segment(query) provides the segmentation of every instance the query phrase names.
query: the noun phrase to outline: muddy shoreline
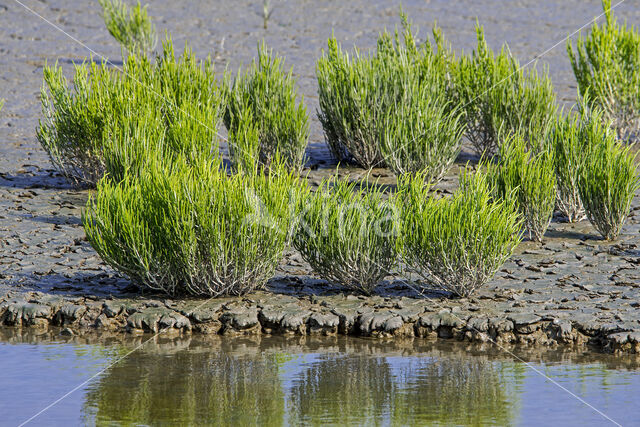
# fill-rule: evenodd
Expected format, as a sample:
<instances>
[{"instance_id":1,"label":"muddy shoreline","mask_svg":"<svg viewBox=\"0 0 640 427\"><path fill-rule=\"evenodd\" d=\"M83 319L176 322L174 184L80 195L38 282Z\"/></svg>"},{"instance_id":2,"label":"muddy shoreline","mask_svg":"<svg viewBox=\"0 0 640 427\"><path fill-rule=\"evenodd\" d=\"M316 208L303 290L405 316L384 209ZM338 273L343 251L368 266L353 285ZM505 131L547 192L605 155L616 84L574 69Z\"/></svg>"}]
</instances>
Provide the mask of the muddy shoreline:
<instances>
[{"instance_id":1,"label":"muddy shoreline","mask_svg":"<svg viewBox=\"0 0 640 427\"><path fill-rule=\"evenodd\" d=\"M378 289L379 296L368 298L343 293L330 284L314 277L308 265L294 252L288 252L268 290L241 298L214 299L196 310L205 300L180 300L140 293L102 262L85 240L80 217L88 192L73 190L53 169L35 138L35 128L41 115L39 98L43 64L58 61L71 76L74 64L87 58L89 51L17 4L0 5L0 98L6 99L0 121L0 330L88 336L96 334L145 334L169 328L163 335L225 334L256 337L268 334L306 337L316 335L346 335L394 339L419 337L446 341L489 342L526 347L566 346L623 353L640 353L640 230L638 197L618 242L604 243L587 221L572 225L555 218L542 245L524 241L490 284L471 299L450 299L436 291L420 296L392 277ZM378 31L398 24L396 3L384 1L282 1L272 16L268 31L263 30L259 2L243 1L231 3L195 1L184 7L178 2L157 1L149 7L160 34L169 29L177 47L187 41L200 58L211 54L220 73L227 66L232 73L254 58L257 42L263 38L292 65L311 118L311 141L307 154L311 184L336 171L314 114L317 103L314 63L332 30L345 46L373 47ZM523 65L601 12L600 1L516 2L504 5L486 1L404 1L403 8L426 37L435 18L457 51L473 48L475 17L484 25L489 44L496 49L505 41ZM29 6L104 57L119 61L120 51L103 26L98 9L93 3L64 0L45 0ZM560 103L569 106L575 101L575 85L563 43L540 59L538 66L548 66ZM617 13L631 25L640 23L640 11L624 3ZM438 188L445 193L456 186L455 167ZM374 170L370 176L392 186L394 178L386 170ZM339 169L355 179L368 173L361 169ZM474 158L466 148L458 162L459 166ZM292 13L303 6L305 14Z\"/></svg>"}]
</instances>

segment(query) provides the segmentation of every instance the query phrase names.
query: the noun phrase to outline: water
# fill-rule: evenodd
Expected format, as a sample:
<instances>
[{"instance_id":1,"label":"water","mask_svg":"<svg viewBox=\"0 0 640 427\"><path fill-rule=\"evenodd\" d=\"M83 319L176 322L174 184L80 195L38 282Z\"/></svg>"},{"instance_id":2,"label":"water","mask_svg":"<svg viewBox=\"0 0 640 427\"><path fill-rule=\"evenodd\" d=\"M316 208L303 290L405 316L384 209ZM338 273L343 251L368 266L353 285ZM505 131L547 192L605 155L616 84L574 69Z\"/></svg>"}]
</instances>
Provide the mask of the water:
<instances>
[{"instance_id":1,"label":"water","mask_svg":"<svg viewBox=\"0 0 640 427\"><path fill-rule=\"evenodd\" d=\"M70 392L77 389L32 420L30 425L270 425L582 425L604 425L611 423L606 416L624 425L636 425L640 416L640 359L630 356L617 356L561 351L519 352L515 355L490 347L468 347L457 343L437 344L421 341L388 343L350 338L325 339L293 338L156 338L144 344L150 337L89 341L78 338L43 338L15 333L9 336L5 335L0 342L0 425L18 425Z\"/></svg>"}]
</instances>

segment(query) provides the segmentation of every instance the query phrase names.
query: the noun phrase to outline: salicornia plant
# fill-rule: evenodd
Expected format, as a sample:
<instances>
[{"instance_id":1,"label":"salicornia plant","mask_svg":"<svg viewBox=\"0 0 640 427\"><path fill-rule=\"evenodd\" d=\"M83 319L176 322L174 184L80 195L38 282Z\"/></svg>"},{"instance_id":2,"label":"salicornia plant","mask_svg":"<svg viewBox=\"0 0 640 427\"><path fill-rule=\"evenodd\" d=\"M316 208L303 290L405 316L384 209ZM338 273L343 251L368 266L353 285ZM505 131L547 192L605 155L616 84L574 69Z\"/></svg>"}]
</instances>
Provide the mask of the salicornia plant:
<instances>
[{"instance_id":1,"label":"salicornia plant","mask_svg":"<svg viewBox=\"0 0 640 427\"><path fill-rule=\"evenodd\" d=\"M571 42L567 42L567 50L578 85L581 96L590 96L593 104L604 111L605 122L611 122L619 138L623 140L636 139L640 124L640 53L640 35L634 28L619 24L613 16L611 8L611 0L601 0L607 21L601 26L595 23L586 37L579 36L575 49Z\"/></svg>"},{"instance_id":2,"label":"salicornia plant","mask_svg":"<svg viewBox=\"0 0 640 427\"><path fill-rule=\"evenodd\" d=\"M394 205L383 198L381 191L376 187L367 188L367 182L348 182L332 179L323 183L317 192L302 200L297 228L293 238L294 247L299 250L302 256L321 277L344 287L370 295L379 283L386 277L397 262L397 248L398 216Z\"/></svg>"},{"instance_id":3,"label":"salicornia plant","mask_svg":"<svg viewBox=\"0 0 640 427\"><path fill-rule=\"evenodd\" d=\"M636 171L635 155L630 152L631 147L623 147L618 144L614 134L605 130L588 143L584 159L579 170L578 184L579 194L587 216L598 232L607 240L613 240L617 238L629 212L631 203L638 186L638 179Z\"/></svg>"},{"instance_id":4,"label":"salicornia plant","mask_svg":"<svg viewBox=\"0 0 640 427\"><path fill-rule=\"evenodd\" d=\"M110 34L120 43L127 53L144 54L150 54L156 46L157 40L155 25L152 24L147 12L147 4L143 7L139 1L136 6L130 8L121 0L98 0L102 7L105 24Z\"/></svg>"},{"instance_id":5,"label":"salicornia plant","mask_svg":"<svg viewBox=\"0 0 640 427\"><path fill-rule=\"evenodd\" d=\"M478 288L490 280L511 254L521 239L522 222L514 198L498 199L493 197L490 183L485 175L478 173L471 175L465 171L461 176L461 187L452 197L434 198L420 175L407 175L400 180L398 201L402 201L401 242L403 258L409 269L417 273L426 281L460 296L469 296Z\"/></svg>"},{"instance_id":6,"label":"salicornia plant","mask_svg":"<svg viewBox=\"0 0 640 427\"><path fill-rule=\"evenodd\" d=\"M305 149L308 142L309 126L306 109L302 101L298 102L295 81L290 70L287 74L283 69L283 59L275 54L262 43L258 50L258 58L244 74L239 73L229 91L228 104L224 119L225 124L231 135L237 135L244 121L250 115L255 123L259 138L258 160L262 166L268 167L276 154L292 168L299 170L303 166ZM239 151L232 149L232 162L237 162L233 155ZM230 145L238 144L230 139Z\"/></svg>"},{"instance_id":7,"label":"salicornia plant","mask_svg":"<svg viewBox=\"0 0 640 427\"><path fill-rule=\"evenodd\" d=\"M204 158L186 162L179 159L172 163L150 160L144 169L134 177L128 177L119 182L107 179L100 181L96 192L89 200L82 219L88 240L105 262L140 286L174 295L186 294L207 296L240 295L262 287L273 274L290 236L297 200L304 188L297 177L281 168L274 174L238 174L226 176L219 161Z\"/></svg>"},{"instance_id":8,"label":"salicornia plant","mask_svg":"<svg viewBox=\"0 0 640 427\"><path fill-rule=\"evenodd\" d=\"M487 164L488 173L493 184L495 197L505 199L515 198L519 210L524 219L525 225L529 232L530 237L541 242L544 234L550 223L554 210L556 195L556 182L553 152L549 149L543 149L537 154L527 149L527 144L521 135L515 134L501 146L499 162Z\"/></svg>"},{"instance_id":9,"label":"salicornia plant","mask_svg":"<svg viewBox=\"0 0 640 427\"><path fill-rule=\"evenodd\" d=\"M548 136L554 156L557 196L556 200L557 206L570 222L576 222L584 218L584 210L580 198L578 188L579 169L584 158L586 143L585 127L578 116L573 113L565 117L557 117Z\"/></svg>"},{"instance_id":10,"label":"salicornia plant","mask_svg":"<svg viewBox=\"0 0 640 427\"><path fill-rule=\"evenodd\" d=\"M327 142L337 161L350 160L366 168L385 165L385 160L396 173L405 173L424 168L434 169L433 175L438 176L455 158L459 145L460 124L456 114L450 114L456 107L450 102L449 67L449 50L445 48L442 36L438 28L434 29L435 47L428 43L418 47L409 24L403 14L404 39L402 43L397 32L394 37L386 32L380 35L375 53L365 58L357 49L353 55L344 53L335 38L329 39L328 49L317 63L316 72L318 78L320 111L318 115L324 130Z\"/></svg>"},{"instance_id":11,"label":"salicornia plant","mask_svg":"<svg viewBox=\"0 0 640 427\"><path fill-rule=\"evenodd\" d=\"M466 126L466 134L478 155L492 155L497 152L501 143L501 136L506 137L519 132L531 145L542 140L539 136L547 131L556 111L555 96L551 82L545 70L540 76L534 68L526 74L505 45L497 56L488 46L482 28L479 24L476 28L477 34L477 49L469 56L464 56L452 66L458 100L465 112ZM542 147L532 147L538 150Z\"/></svg>"},{"instance_id":12,"label":"salicornia plant","mask_svg":"<svg viewBox=\"0 0 640 427\"><path fill-rule=\"evenodd\" d=\"M204 152L217 154L216 135L225 104L223 91L217 85L211 60L198 61L188 47L181 58L175 57L171 41L164 43L163 54L153 63L143 56L131 55L121 71L93 63L76 66L73 87L70 88L61 68L45 66L41 95L44 118L40 122L37 132L38 140L49 155L54 166L73 183L80 186L94 186L107 171L115 180L122 176L125 170L141 163L149 150L159 150L167 154L181 152Z\"/></svg>"}]
</instances>

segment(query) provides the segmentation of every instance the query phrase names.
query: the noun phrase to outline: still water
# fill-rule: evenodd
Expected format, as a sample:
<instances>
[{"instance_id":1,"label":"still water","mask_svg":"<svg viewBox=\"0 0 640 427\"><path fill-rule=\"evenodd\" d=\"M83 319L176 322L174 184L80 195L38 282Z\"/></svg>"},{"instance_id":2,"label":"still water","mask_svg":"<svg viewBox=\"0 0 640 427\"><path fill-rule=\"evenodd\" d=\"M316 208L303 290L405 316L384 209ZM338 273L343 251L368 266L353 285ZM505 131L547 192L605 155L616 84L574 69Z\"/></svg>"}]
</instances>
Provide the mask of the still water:
<instances>
[{"instance_id":1,"label":"still water","mask_svg":"<svg viewBox=\"0 0 640 427\"><path fill-rule=\"evenodd\" d=\"M5 332L0 337L0 425L19 425L72 390L77 389L32 420L28 425L422 425L609 425L606 416L625 426L640 423L640 358L559 351L519 351L515 355L490 347L469 347L454 343L444 345L421 341L388 343L349 338L330 339L240 338L166 338L92 339L44 337Z\"/></svg>"}]
</instances>

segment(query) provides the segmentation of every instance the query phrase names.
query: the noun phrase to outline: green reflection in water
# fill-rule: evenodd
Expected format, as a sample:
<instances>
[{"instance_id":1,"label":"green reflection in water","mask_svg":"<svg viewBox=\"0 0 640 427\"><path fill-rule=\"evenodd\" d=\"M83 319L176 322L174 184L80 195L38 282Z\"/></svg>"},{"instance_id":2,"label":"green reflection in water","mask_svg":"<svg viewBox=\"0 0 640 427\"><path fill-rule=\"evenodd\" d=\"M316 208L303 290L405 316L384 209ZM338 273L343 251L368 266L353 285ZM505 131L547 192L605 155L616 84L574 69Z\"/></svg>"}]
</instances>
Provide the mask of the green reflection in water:
<instances>
[{"instance_id":1,"label":"green reflection in water","mask_svg":"<svg viewBox=\"0 0 640 427\"><path fill-rule=\"evenodd\" d=\"M345 354L334 350L297 354L298 349L266 348L259 346L229 346L210 344L206 346L190 345L137 351L108 370L86 393L85 422L99 424L116 423L200 425L204 424L263 425L301 424L330 425L410 425L431 423L477 425L491 423L505 425L513 423L514 408L512 390L513 376L501 372L501 363L462 357L401 357L373 355L356 351Z\"/></svg>"},{"instance_id":2,"label":"green reflection in water","mask_svg":"<svg viewBox=\"0 0 640 427\"><path fill-rule=\"evenodd\" d=\"M169 354L159 354L140 352L134 353L110 369L87 394L87 413L94 413L96 424L108 422L149 424L164 423L175 423L183 425L221 424L250 425L282 425L284 412L284 398L278 374L280 364L274 354L261 358L245 357L218 351L196 351L185 349Z\"/></svg>"}]
</instances>

